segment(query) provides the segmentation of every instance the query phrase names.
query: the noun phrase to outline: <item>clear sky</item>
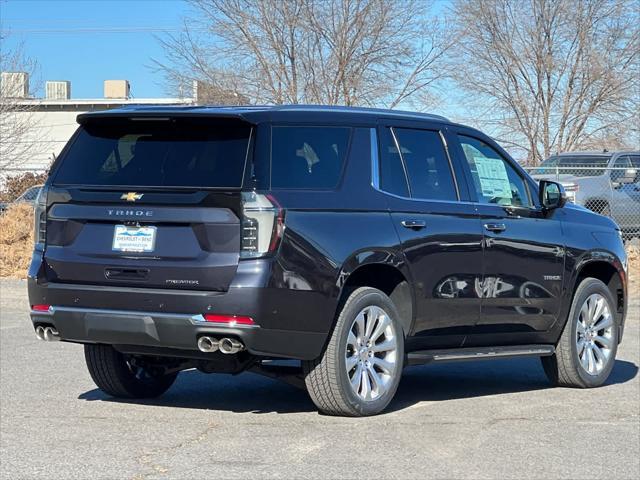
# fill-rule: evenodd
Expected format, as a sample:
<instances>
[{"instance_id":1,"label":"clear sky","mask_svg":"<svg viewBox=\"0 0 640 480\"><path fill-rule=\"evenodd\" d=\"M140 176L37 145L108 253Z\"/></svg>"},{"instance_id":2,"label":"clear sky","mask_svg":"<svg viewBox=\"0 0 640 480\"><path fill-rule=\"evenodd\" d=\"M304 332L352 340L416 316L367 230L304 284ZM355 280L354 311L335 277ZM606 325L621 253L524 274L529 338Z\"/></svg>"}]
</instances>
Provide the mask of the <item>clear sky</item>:
<instances>
[{"instance_id":1,"label":"clear sky","mask_svg":"<svg viewBox=\"0 0 640 480\"><path fill-rule=\"evenodd\" d=\"M154 73L149 67L151 58L163 58L163 52L155 37L165 31L177 32L181 24L181 18L190 8L180 0L21 0L0 0L0 25L4 33L9 31L9 37L3 48L10 48L22 40L27 54L39 63L39 71L34 83L40 87L40 91L33 92L42 96L44 80L68 80L72 82L72 98L99 98L103 96L103 79L126 79L130 81L132 95L137 98L158 97L166 96L161 75Z\"/></svg>"}]
</instances>

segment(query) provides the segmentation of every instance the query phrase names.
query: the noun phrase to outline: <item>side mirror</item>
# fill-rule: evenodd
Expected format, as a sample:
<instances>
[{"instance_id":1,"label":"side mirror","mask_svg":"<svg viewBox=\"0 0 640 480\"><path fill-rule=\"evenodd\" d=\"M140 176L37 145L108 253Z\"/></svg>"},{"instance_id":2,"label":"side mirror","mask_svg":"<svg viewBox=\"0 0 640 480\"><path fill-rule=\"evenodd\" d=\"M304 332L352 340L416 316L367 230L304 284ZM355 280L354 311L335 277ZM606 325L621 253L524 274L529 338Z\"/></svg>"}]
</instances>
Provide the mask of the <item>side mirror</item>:
<instances>
[{"instance_id":1,"label":"side mirror","mask_svg":"<svg viewBox=\"0 0 640 480\"><path fill-rule=\"evenodd\" d=\"M549 210L561 208L567 203L567 195L563 186L557 182L546 180L540 180L539 185L539 199L540 203L544 209Z\"/></svg>"}]
</instances>

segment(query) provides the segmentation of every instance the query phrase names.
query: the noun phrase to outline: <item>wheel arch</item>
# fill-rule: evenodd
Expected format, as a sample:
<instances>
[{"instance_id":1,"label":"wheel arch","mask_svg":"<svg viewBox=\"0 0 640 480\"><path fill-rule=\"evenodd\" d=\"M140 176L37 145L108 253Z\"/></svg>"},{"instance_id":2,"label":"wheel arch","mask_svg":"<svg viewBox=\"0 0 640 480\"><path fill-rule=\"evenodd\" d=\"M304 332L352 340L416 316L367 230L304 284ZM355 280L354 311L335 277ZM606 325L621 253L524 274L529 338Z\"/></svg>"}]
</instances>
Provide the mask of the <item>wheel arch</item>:
<instances>
[{"instance_id":1,"label":"wheel arch","mask_svg":"<svg viewBox=\"0 0 640 480\"><path fill-rule=\"evenodd\" d=\"M572 278L569 302L569 306L573 300L576 289L585 278L595 278L603 282L608 288L616 302L615 309L616 319L622 330L625 317L627 300L626 281L626 273L622 263L616 256L609 252L603 251L592 251L584 255L576 265ZM620 339L622 338L622 331L621 332Z\"/></svg>"},{"instance_id":2,"label":"wheel arch","mask_svg":"<svg viewBox=\"0 0 640 480\"><path fill-rule=\"evenodd\" d=\"M384 252L385 256L380 257L381 251L357 254L348 260L343 266L338 277L337 286L339 290L338 302L335 314L336 318L348 296L354 289L365 286L379 289L389 296L394 303L400 315L400 321L406 337L412 330L415 313L415 300L409 272L404 263L403 258L391 252Z\"/></svg>"}]
</instances>

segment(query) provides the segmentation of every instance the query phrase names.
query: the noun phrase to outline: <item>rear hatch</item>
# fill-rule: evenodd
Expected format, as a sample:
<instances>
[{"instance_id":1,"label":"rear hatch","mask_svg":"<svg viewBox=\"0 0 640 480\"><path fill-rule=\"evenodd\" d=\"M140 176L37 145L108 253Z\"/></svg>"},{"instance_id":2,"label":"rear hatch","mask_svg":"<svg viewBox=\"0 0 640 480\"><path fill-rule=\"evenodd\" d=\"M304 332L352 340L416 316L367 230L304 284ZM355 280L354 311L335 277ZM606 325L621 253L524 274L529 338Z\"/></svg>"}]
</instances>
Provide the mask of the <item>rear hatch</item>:
<instances>
[{"instance_id":1,"label":"rear hatch","mask_svg":"<svg viewBox=\"0 0 640 480\"><path fill-rule=\"evenodd\" d=\"M45 264L47 280L54 282L121 286L226 291L234 277L240 257L242 204L241 190L252 138L252 126L238 119L205 117L151 118L145 117L113 118L96 116L86 118L77 133L56 163L47 197Z\"/></svg>"}]
</instances>

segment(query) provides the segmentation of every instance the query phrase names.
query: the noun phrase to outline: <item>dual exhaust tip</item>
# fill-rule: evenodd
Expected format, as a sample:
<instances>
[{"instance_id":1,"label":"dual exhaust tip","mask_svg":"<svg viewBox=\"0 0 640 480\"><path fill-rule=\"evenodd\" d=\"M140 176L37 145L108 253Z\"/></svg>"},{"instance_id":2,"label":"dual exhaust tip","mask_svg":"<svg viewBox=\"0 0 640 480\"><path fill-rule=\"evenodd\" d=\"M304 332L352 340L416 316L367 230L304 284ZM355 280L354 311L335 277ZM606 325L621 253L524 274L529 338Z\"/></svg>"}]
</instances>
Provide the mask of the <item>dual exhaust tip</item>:
<instances>
[{"instance_id":1,"label":"dual exhaust tip","mask_svg":"<svg viewBox=\"0 0 640 480\"><path fill-rule=\"evenodd\" d=\"M48 326L38 325L35 330L36 336L39 340L46 341L59 341L60 339L59 333L54 327Z\"/></svg>"},{"instance_id":2,"label":"dual exhaust tip","mask_svg":"<svg viewBox=\"0 0 640 480\"><path fill-rule=\"evenodd\" d=\"M208 353L219 351L224 354L235 354L246 349L243 343L236 339L226 337L221 339L217 339L209 336L202 336L198 338L197 343L198 348L201 352Z\"/></svg>"}]
</instances>

